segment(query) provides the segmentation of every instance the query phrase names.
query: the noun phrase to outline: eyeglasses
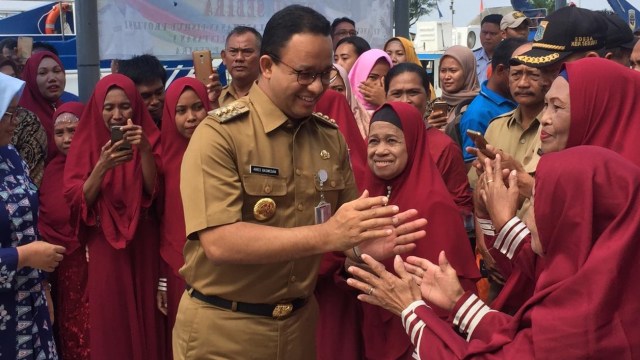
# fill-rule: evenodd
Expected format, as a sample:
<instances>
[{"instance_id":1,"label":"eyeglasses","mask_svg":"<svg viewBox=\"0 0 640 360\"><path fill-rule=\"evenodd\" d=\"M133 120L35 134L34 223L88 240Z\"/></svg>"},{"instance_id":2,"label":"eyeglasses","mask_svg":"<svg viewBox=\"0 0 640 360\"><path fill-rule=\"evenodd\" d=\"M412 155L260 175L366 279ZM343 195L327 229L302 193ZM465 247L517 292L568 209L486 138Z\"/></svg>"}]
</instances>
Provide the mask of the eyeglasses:
<instances>
[{"instance_id":1,"label":"eyeglasses","mask_svg":"<svg viewBox=\"0 0 640 360\"><path fill-rule=\"evenodd\" d=\"M6 111L3 116L3 117L8 116L10 121L14 122L12 123L17 123L21 118L22 113L23 115L23 111L19 109L17 109L13 112Z\"/></svg>"},{"instance_id":2,"label":"eyeglasses","mask_svg":"<svg viewBox=\"0 0 640 360\"><path fill-rule=\"evenodd\" d=\"M282 61L280 58L272 54L268 55L278 62L281 63L288 67L296 74L298 83L303 86L307 86L313 83L318 76L322 84L323 85L329 85L331 82L331 70L315 73L298 70Z\"/></svg>"},{"instance_id":3,"label":"eyeglasses","mask_svg":"<svg viewBox=\"0 0 640 360\"><path fill-rule=\"evenodd\" d=\"M358 31L354 30L348 30L344 29L334 33L334 36L356 36L358 35Z\"/></svg>"}]
</instances>

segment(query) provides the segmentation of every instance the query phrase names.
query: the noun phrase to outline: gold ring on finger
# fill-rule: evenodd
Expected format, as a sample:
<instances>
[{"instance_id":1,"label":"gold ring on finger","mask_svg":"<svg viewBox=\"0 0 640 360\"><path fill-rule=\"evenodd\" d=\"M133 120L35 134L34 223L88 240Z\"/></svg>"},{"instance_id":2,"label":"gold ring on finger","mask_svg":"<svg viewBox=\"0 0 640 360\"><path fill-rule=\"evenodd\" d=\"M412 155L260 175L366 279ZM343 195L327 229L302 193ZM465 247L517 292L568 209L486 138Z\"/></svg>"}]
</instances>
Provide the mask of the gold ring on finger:
<instances>
[{"instance_id":1,"label":"gold ring on finger","mask_svg":"<svg viewBox=\"0 0 640 360\"><path fill-rule=\"evenodd\" d=\"M494 181L493 179L490 179L486 181L486 183L490 183Z\"/></svg>"}]
</instances>

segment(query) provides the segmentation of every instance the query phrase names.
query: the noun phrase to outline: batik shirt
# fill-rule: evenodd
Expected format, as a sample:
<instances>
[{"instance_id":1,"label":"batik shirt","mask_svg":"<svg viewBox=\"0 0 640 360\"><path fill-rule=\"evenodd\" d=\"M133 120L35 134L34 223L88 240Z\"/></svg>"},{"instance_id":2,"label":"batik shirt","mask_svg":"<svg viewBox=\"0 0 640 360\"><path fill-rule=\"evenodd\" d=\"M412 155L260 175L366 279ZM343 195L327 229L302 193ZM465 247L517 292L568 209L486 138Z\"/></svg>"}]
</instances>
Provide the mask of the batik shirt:
<instances>
[{"instance_id":1,"label":"batik shirt","mask_svg":"<svg viewBox=\"0 0 640 360\"><path fill-rule=\"evenodd\" d=\"M42 282L44 275L40 270L24 267L18 270L18 247L38 240L37 226L38 196L37 189L29 177L27 168L13 145L0 147L0 302L0 359L23 359L34 360L58 358L52 334L48 308Z\"/></svg>"}]
</instances>

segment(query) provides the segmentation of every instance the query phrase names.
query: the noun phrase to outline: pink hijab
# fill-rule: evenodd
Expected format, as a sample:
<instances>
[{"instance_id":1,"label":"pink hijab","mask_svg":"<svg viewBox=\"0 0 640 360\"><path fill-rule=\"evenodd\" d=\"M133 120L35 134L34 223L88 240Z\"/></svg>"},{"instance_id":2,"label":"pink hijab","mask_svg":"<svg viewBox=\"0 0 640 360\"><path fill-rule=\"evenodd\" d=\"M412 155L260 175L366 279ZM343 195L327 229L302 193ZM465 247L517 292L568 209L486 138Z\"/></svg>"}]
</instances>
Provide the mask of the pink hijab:
<instances>
[{"instance_id":1,"label":"pink hijab","mask_svg":"<svg viewBox=\"0 0 640 360\"><path fill-rule=\"evenodd\" d=\"M349 82L357 100L365 109L374 111L377 107L367 102L357 89L359 85L366 80L375 65L381 58L388 62L390 69L393 65L392 62L387 53L379 49L372 49L363 53L356 61L349 74ZM367 122L367 129L368 127L368 120Z\"/></svg>"},{"instance_id":2,"label":"pink hijab","mask_svg":"<svg viewBox=\"0 0 640 360\"><path fill-rule=\"evenodd\" d=\"M338 64L334 64L334 66L338 72L338 76L340 76L343 81L345 85L345 96L353 114L361 136L364 140L367 137L369 116L366 109L362 106L356 97L355 92L351 86L349 78L348 73L343 67Z\"/></svg>"}]
</instances>

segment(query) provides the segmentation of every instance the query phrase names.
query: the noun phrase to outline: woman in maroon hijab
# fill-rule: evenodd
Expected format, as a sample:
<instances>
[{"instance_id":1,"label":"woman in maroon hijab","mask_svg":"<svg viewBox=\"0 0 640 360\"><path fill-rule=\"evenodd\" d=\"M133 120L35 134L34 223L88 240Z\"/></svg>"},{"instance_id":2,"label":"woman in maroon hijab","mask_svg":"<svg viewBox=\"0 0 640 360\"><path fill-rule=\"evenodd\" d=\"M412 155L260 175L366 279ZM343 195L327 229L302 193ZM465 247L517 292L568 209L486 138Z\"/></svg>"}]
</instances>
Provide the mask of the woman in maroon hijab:
<instances>
[{"instance_id":1,"label":"woman in maroon hijab","mask_svg":"<svg viewBox=\"0 0 640 360\"><path fill-rule=\"evenodd\" d=\"M65 257L54 273L53 279L55 299L54 303L56 323L59 329L59 348L62 358L72 360L89 359L89 341L88 306L86 293L87 279L87 265L84 246L78 239L74 230L70 225L70 209L64 198L63 177L65 162L80 117L84 108L84 104L77 102L69 102L60 106L53 115L54 121L54 139L58 152L46 167L40 188L39 197L40 205L38 227L43 240L66 248Z\"/></svg>"},{"instance_id":2,"label":"woman in maroon hijab","mask_svg":"<svg viewBox=\"0 0 640 360\"><path fill-rule=\"evenodd\" d=\"M59 58L53 53L47 51L43 51L34 54L28 59L23 70L22 75L23 79L26 83L26 90L20 100L19 105L35 113L46 131L48 144L47 149L47 158L49 162L58 151L53 138L53 116L58 106L62 104L60 98L63 94L66 83L66 79L63 65Z\"/></svg>"},{"instance_id":3,"label":"woman in maroon hijab","mask_svg":"<svg viewBox=\"0 0 640 360\"><path fill-rule=\"evenodd\" d=\"M361 300L383 305L401 316L411 340L417 347L420 358L441 359L485 358L498 359L524 358L601 359L635 359L640 352L640 329L637 324L640 307L640 287L636 286L640 270L640 241L640 209L637 205L640 201L640 168L611 150L593 146L579 146L574 148L543 156L537 168L534 199L535 223L530 225L533 236L532 247L540 257L542 271L537 281L534 294L513 317L490 309L475 296L464 293L456 284L455 270L441 253L439 266L422 259L409 258L409 266L396 258L395 269L400 278L387 273L380 264L365 256L366 263L372 266L377 276L353 268L354 275L363 277L363 282L348 280L359 289L376 288L372 296L360 295ZM452 308L453 323L472 340L467 342L437 317L421 298Z\"/></svg>"},{"instance_id":4,"label":"woman in maroon hijab","mask_svg":"<svg viewBox=\"0 0 640 360\"><path fill-rule=\"evenodd\" d=\"M581 145L593 145L611 149L640 167L640 152L635 145L640 137L640 114L636 109L635 103L640 96L640 74L611 61L599 58L586 58L565 64L565 68L555 80L546 95L547 105L541 118L541 150L546 154ZM491 220L480 220L483 228L489 228L485 235L485 242L505 278L513 277L507 280L506 288L519 288L519 291L509 291L497 298L495 304L497 308L504 309L503 304L516 310L532 292L534 283L540 271L531 250L531 238L528 227L515 215L517 196L517 189L509 189L501 182L497 181L485 184L486 202ZM498 166L493 167L489 166L486 172L501 171Z\"/></svg>"},{"instance_id":5,"label":"woman in maroon hijab","mask_svg":"<svg viewBox=\"0 0 640 360\"><path fill-rule=\"evenodd\" d=\"M206 87L196 79L184 77L172 82L166 92L162 122L161 134L162 154L162 165L164 184L164 191L162 211L160 255L164 261L163 270L165 277L161 279L159 286L159 305L164 313L168 315L169 335L174 324L178 305L185 288L185 282L179 274L179 269L184 264L183 249L186 237L183 208L180 193L180 169L183 156L193 132L210 110Z\"/></svg>"},{"instance_id":6,"label":"woman in maroon hijab","mask_svg":"<svg viewBox=\"0 0 640 360\"><path fill-rule=\"evenodd\" d=\"M94 92L83 113L74 138L74 144L67 157L64 176L65 196L71 208L71 222L79 239L87 242L89 261L88 289L90 318L90 350L92 360L107 359L162 359L159 340L162 335L159 320L160 314L155 305L156 283L158 276L159 233L157 223L148 210L158 189L157 172L159 161L159 133L132 81L121 74L111 74L101 79L96 85ZM122 140L112 143L110 138L113 127L119 127L124 134Z\"/></svg>"},{"instance_id":7,"label":"woman in maroon hijab","mask_svg":"<svg viewBox=\"0 0 640 360\"><path fill-rule=\"evenodd\" d=\"M435 261L439 253L444 250L451 255L451 261L458 270L458 275L465 289L476 292L475 283L480 277L472 249L469 243L459 211L446 187L429 151L422 114L412 105L402 102L390 102L380 107L371 118L368 141L368 162L371 174L365 179L364 186L372 196L385 195L389 198L389 203L404 208L414 208L418 210L419 216L427 219L428 223L425 227L426 237L417 241L415 249L407 254L426 258ZM401 321L397 316L379 307L363 304L363 323L362 328L365 347L365 354L368 358L389 359L412 359L414 348L404 331ZM391 268L393 260L389 259L384 264ZM446 316L446 312L440 312L440 316Z\"/></svg>"}]
</instances>

